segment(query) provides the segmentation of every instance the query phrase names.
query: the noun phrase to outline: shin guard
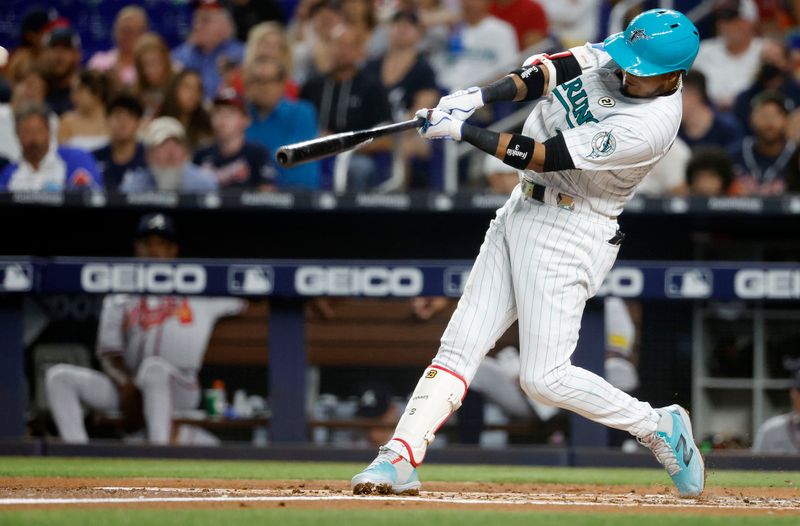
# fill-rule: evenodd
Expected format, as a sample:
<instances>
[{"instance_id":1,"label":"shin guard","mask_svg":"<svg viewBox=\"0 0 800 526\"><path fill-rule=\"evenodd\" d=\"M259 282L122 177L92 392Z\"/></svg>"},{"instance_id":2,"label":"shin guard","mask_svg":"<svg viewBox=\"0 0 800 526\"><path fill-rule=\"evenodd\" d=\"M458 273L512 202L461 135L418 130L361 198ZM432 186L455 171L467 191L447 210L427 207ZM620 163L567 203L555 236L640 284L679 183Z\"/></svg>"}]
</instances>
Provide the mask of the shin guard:
<instances>
[{"instance_id":1,"label":"shin guard","mask_svg":"<svg viewBox=\"0 0 800 526\"><path fill-rule=\"evenodd\" d=\"M414 467L422 462L428 445L434 440L437 431L450 415L460 407L467 391L466 381L454 372L437 365L431 365L425 371L418 383L396 429L394 436L387 446L407 457ZM398 450L400 444L402 449Z\"/></svg>"}]
</instances>

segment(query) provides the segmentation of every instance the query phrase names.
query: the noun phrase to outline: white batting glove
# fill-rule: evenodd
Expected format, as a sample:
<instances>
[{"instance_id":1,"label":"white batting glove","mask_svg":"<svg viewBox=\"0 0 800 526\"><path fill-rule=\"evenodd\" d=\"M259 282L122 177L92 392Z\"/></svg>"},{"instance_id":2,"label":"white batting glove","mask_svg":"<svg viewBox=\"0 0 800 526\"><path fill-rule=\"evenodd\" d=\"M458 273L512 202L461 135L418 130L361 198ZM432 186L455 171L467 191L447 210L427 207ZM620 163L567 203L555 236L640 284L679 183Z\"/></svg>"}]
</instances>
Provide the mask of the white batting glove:
<instances>
[{"instance_id":1,"label":"white batting glove","mask_svg":"<svg viewBox=\"0 0 800 526\"><path fill-rule=\"evenodd\" d=\"M426 119L424 125L418 129L418 133L423 137L429 139L451 138L458 141L461 141L461 129L464 122L439 109L421 109L414 115Z\"/></svg>"},{"instance_id":2,"label":"white batting glove","mask_svg":"<svg viewBox=\"0 0 800 526\"><path fill-rule=\"evenodd\" d=\"M471 87L465 90L460 90L441 98L437 106L437 109L444 111L456 118L463 121L467 119L478 109L484 106L481 89L477 87Z\"/></svg>"}]
</instances>

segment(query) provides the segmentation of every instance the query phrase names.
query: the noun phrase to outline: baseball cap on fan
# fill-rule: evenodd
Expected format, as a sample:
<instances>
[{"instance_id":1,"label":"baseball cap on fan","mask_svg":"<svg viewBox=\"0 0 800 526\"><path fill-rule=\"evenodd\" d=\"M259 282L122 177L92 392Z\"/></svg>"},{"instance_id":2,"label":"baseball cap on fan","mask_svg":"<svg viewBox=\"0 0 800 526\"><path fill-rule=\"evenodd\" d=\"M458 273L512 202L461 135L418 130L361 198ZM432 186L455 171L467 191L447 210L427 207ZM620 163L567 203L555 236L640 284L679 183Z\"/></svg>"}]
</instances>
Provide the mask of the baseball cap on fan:
<instances>
[{"instance_id":1,"label":"baseball cap on fan","mask_svg":"<svg viewBox=\"0 0 800 526\"><path fill-rule=\"evenodd\" d=\"M221 2L217 0L192 0L191 4L194 10L207 9L211 10L214 9L226 9L226 6Z\"/></svg>"},{"instance_id":2,"label":"baseball cap on fan","mask_svg":"<svg viewBox=\"0 0 800 526\"><path fill-rule=\"evenodd\" d=\"M61 46L76 49L80 49L81 45L80 35L71 27L56 27L48 33L45 39L45 43L47 47Z\"/></svg>"},{"instance_id":3,"label":"baseball cap on fan","mask_svg":"<svg viewBox=\"0 0 800 526\"><path fill-rule=\"evenodd\" d=\"M186 140L186 133L184 127L177 119L167 116L163 116L155 119L148 124L143 134L142 141L146 148L152 148L160 145L169 139L176 139L184 144Z\"/></svg>"},{"instance_id":4,"label":"baseball cap on fan","mask_svg":"<svg viewBox=\"0 0 800 526\"><path fill-rule=\"evenodd\" d=\"M172 220L169 216L162 213L152 213L143 216L140 220L136 232L136 238L140 239L153 234L160 236L171 241L177 241L177 233Z\"/></svg>"},{"instance_id":5,"label":"baseball cap on fan","mask_svg":"<svg viewBox=\"0 0 800 526\"><path fill-rule=\"evenodd\" d=\"M228 87L220 90L218 94L214 98L212 102L214 107L225 106L231 106L245 112L245 104L243 99L234 88Z\"/></svg>"}]
</instances>

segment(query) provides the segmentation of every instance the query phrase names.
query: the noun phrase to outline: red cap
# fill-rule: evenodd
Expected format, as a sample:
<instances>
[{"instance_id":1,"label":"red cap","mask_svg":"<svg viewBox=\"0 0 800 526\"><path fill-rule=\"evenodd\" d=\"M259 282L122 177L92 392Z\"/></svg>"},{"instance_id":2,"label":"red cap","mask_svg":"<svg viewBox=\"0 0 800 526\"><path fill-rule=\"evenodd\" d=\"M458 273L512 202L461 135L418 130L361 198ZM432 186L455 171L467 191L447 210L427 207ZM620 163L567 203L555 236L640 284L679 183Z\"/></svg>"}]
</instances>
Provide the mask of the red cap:
<instances>
[{"instance_id":1,"label":"red cap","mask_svg":"<svg viewBox=\"0 0 800 526\"><path fill-rule=\"evenodd\" d=\"M233 88L227 87L219 91L212 101L214 106L219 106L226 105L233 106L245 112L245 106L244 101L237 91Z\"/></svg>"},{"instance_id":2,"label":"red cap","mask_svg":"<svg viewBox=\"0 0 800 526\"><path fill-rule=\"evenodd\" d=\"M224 9L225 7L220 1L216 0L194 0L192 3L195 10L204 9Z\"/></svg>"}]
</instances>

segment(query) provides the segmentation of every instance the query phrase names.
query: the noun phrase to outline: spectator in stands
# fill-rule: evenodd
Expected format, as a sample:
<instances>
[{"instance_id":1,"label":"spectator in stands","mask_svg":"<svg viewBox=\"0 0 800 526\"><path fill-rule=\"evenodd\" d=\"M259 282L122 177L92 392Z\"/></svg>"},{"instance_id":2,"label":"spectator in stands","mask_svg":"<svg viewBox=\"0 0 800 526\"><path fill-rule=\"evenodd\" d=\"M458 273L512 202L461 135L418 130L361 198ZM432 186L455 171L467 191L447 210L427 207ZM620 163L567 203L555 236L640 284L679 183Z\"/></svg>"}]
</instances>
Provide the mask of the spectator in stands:
<instances>
[{"instance_id":1,"label":"spectator in stands","mask_svg":"<svg viewBox=\"0 0 800 526\"><path fill-rule=\"evenodd\" d=\"M659 196L674 195L686 195L687 187L685 176L686 168L691 157L691 150L681 138L676 137L671 147L665 155L660 159L638 187L636 191L637 195Z\"/></svg>"},{"instance_id":2,"label":"spectator in stands","mask_svg":"<svg viewBox=\"0 0 800 526\"><path fill-rule=\"evenodd\" d=\"M248 40L251 29L261 23L270 21L282 24L285 18L284 14L278 3L273 0L230 0L229 4L236 31L236 38L240 41L244 42Z\"/></svg>"},{"instance_id":3,"label":"spectator in stands","mask_svg":"<svg viewBox=\"0 0 800 526\"><path fill-rule=\"evenodd\" d=\"M148 31L148 18L146 12L140 6L130 5L121 9L117 15L114 23L113 32L115 47L109 50L96 52L87 63L87 68L109 73L116 87L132 87L136 81L136 72L134 52L135 46L139 38Z\"/></svg>"},{"instance_id":4,"label":"spectator in stands","mask_svg":"<svg viewBox=\"0 0 800 526\"><path fill-rule=\"evenodd\" d=\"M112 85L109 77L104 73L96 71L84 70L79 75L78 83L72 89L72 103L75 109L62 114L58 135L58 143L90 151L104 146L108 143L109 137L108 124L106 118L106 105L110 97Z\"/></svg>"},{"instance_id":5,"label":"spectator in stands","mask_svg":"<svg viewBox=\"0 0 800 526\"><path fill-rule=\"evenodd\" d=\"M790 108L790 102L780 92L766 91L754 98L750 122L753 133L731 148L731 156L734 166L735 177L732 189L733 195L774 195L783 193L785 188L785 178L789 162L795 150L795 143L786 140L786 130Z\"/></svg>"},{"instance_id":6,"label":"spectator in stands","mask_svg":"<svg viewBox=\"0 0 800 526\"><path fill-rule=\"evenodd\" d=\"M594 42L598 32L600 16L600 4L595 0L540 0L546 13L551 33L559 38L564 48L581 45L587 42Z\"/></svg>"},{"instance_id":7,"label":"spectator in stands","mask_svg":"<svg viewBox=\"0 0 800 526\"><path fill-rule=\"evenodd\" d=\"M764 39L761 55L761 65L758 71L754 83L736 97L733 108L733 112L749 133L749 119L752 100L760 93L767 90L774 90L780 92L793 102L794 107L800 107L800 84L791 74L788 51L781 43L771 39Z\"/></svg>"},{"instance_id":8,"label":"spectator in stands","mask_svg":"<svg viewBox=\"0 0 800 526\"><path fill-rule=\"evenodd\" d=\"M47 104L56 114L61 115L72 108L71 95L72 87L77 80L82 56L80 38L76 31L69 27L59 27L49 32L45 38L46 46L39 58L40 69L48 84Z\"/></svg>"},{"instance_id":9,"label":"spectator in stands","mask_svg":"<svg viewBox=\"0 0 800 526\"><path fill-rule=\"evenodd\" d=\"M288 73L285 88L285 95L291 99L296 99L300 89L291 77L292 66L292 53L287 34L281 25L275 22L264 22L253 27L248 36L243 64L231 77L231 84L240 94L244 94L244 86L243 71L250 65L263 60L274 60L279 62Z\"/></svg>"},{"instance_id":10,"label":"spectator in stands","mask_svg":"<svg viewBox=\"0 0 800 526\"><path fill-rule=\"evenodd\" d=\"M364 42L365 51L368 58L372 58L376 57L384 51L383 47L373 40L374 31L378 25L378 21L376 12L376 8L374 0L340 0L340 9L345 23L353 27L358 34L359 38Z\"/></svg>"},{"instance_id":11,"label":"spectator in stands","mask_svg":"<svg viewBox=\"0 0 800 526\"><path fill-rule=\"evenodd\" d=\"M252 122L244 135L248 141L263 145L271 152L276 152L279 147L286 144L312 139L318 136L317 115L312 103L301 100L294 101L285 98L285 88L288 75L282 63L274 60L266 59L249 64L244 72L244 84L248 113ZM320 188L320 167L318 162L310 162L288 169L277 166L277 177L276 182L279 189L297 188L314 190Z\"/></svg>"},{"instance_id":12,"label":"spectator in stands","mask_svg":"<svg viewBox=\"0 0 800 526\"><path fill-rule=\"evenodd\" d=\"M294 67L292 73L294 80L300 85L304 84L312 77L330 72L333 62L332 49L334 45L334 30L340 26L343 21L342 14L333 0L301 0L289 31L292 46Z\"/></svg>"},{"instance_id":13,"label":"spectator in stands","mask_svg":"<svg viewBox=\"0 0 800 526\"><path fill-rule=\"evenodd\" d=\"M135 92L143 106L145 119L149 120L158 114L164 101L167 90L173 77L173 68L168 47L161 37L152 33L148 33L139 38L134 49L134 59L137 79Z\"/></svg>"},{"instance_id":14,"label":"spectator in stands","mask_svg":"<svg viewBox=\"0 0 800 526\"><path fill-rule=\"evenodd\" d=\"M275 170L270 158L270 153L264 146L246 141L245 132L250 123L242 98L231 88L227 88L214 98L211 119L216 141L209 147L199 150L194 157L194 163L208 170L215 175L220 188L261 189L273 189L275 181Z\"/></svg>"},{"instance_id":15,"label":"spectator in stands","mask_svg":"<svg viewBox=\"0 0 800 526\"><path fill-rule=\"evenodd\" d=\"M428 62L418 51L422 36L422 27L415 11L398 11L393 15L389 28L389 44L387 54L367 64L365 68L367 72L380 80L387 92L394 121L401 121L411 118L417 109L433 107L437 104L440 93L436 83L435 73ZM405 134L398 138L398 150L409 163L407 175L412 186L429 186L423 175L424 170L416 165L431 156L431 142L422 140L417 134Z\"/></svg>"},{"instance_id":16,"label":"spectator in stands","mask_svg":"<svg viewBox=\"0 0 800 526\"><path fill-rule=\"evenodd\" d=\"M518 50L516 33L511 25L491 15L489 9L491 0L463 0L462 5L462 14L463 24L456 25L450 36L450 45L448 51L434 60L434 68L440 72L439 82L448 92L475 85L493 75L501 76L503 72L516 62Z\"/></svg>"},{"instance_id":17,"label":"spectator in stands","mask_svg":"<svg viewBox=\"0 0 800 526\"><path fill-rule=\"evenodd\" d=\"M446 50L452 28L461 21L460 13L453 7L459 7L442 0L405 0L406 4L403 9L410 10L417 10L423 29L423 37L419 50L429 57L435 56L442 53Z\"/></svg>"},{"instance_id":18,"label":"spectator in stands","mask_svg":"<svg viewBox=\"0 0 800 526\"><path fill-rule=\"evenodd\" d=\"M143 135L143 141L145 148L146 169L140 169L126 173L119 191L126 193L161 191L179 191L185 193L198 193L214 191L218 186L217 181L212 173L191 163L186 133L180 122L171 117L158 117L148 124Z\"/></svg>"},{"instance_id":19,"label":"spectator in stands","mask_svg":"<svg viewBox=\"0 0 800 526\"><path fill-rule=\"evenodd\" d=\"M319 113L320 130L323 135L371 127L391 121L392 117L387 95L379 80L366 73L359 65L364 57L364 43L359 34L352 26L342 25L337 30L334 42L334 67L330 74L313 78L302 88L301 97L313 103ZM348 174L348 187L352 189L363 190L376 185L380 177L380 168L371 154L390 151L393 144L393 138L389 136L377 139L358 150L351 158Z\"/></svg>"},{"instance_id":20,"label":"spectator in stands","mask_svg":"<svg viewBox=\"0 0 800 526\"><path fill-rule=\"evenodd\" d=\"M752 449L753 453L762 454L800 454L800 371L796 371L792 379L789 391L789 396L791 404L791 412L775 416L767 420L759 427Z\"/></svg>"},{"instance_id":21,"label":"spectator in stands","mask_svg":"<svg viewBox=\"0 0 800 526\"><path fill-rule=\"evenodd\" d=\"M50 410L62 440L69 443L87 443L88 436L83 417L82 403L96 411L121 411L125 430L132 433L145 425L149 442L153 444L198 443L198 437L207 445L218 443L215 437L197 428L190 430L176 429L172 422L174 410L189 410L197 408L201 393L197 378L214 325L219 318L240 314L248 305L239 298L219 298L117 294L104 297L97 334L96 354L103 372L67 364L54 365L45 372L45 384ZM134 243L135 257L170 261L178 255L177 235L172 220L163 214L148 214L140 219Z\"/></svg>"},{"instance_id":22,"label":"spectator in stands","mask_svg":"<svg viewBox=\"0 0 800 526\"><path fill-rule=\"evenodd\" d=\"M17 48L11 51L6 71L6 77L13 82L19 80L21 74L28 71L37 62L44 47L44 35L51 30L54 24L66 24L65 19L59 19L55 9L46 9L39 7L34 7L23 16L20 29L21 37L21 43Z\"/></svg>"},{"instance_id":23,"label":"spectator in stands","mask_svg":"<svg viewBox=\"0 0 800 526\"><path fill-rule=\"evenodd\" d=\"M516 33L519 49L524 50L536 44L548 36L548 21L544 8L535 0L493 0L490 9L492 15L512 25Z\"/></svg>"},{"instance_id":24,"label":"spectator in stands","mask_svg":"<svg viewBox=\"0 0 800 526\"><path fill-rule=\"evenodd\" d=\"M111 101L107 109L107 122L110 140L109 144L93 152L96 161L103 175L105 185L108 191L117 191L128 172L146 168L144 147L137 139L137 135L143 114L143 108L140 102L134 97L127 95L120 95Z\"/></svg>"},{"instance_id":25,"label":"spectator in stands","mask_svg":"<svg viewBox=\"0 0 800 526\"><path fill-rule=\"evenodd\" d=\"M423 32L417 14L413 11L398 11L391 17L389 51L381 57L368 63L365 68L368 73L380 79L388 95L394 120L398 121L408 119L417 109L433 107L437 104L440 93L437 87L435 73L429 63L417 50Z\"/></svg>"},{"instance_id":26,"label":"spectator in stands","mask_svg":"<svg viewBox=\"0 0 800 526\"><path fill-rule=\"evenodd\" d=\"M519 172L512 167L507 165L497 158L490 155L485 155L483 162L483 174L488 185L488 189L491 193L496 194L509 196L513 190L519 183Z\"/></svg>"},{"instance_id":27,"label":"spectator in stands","mask_svg":"<svg viewBox=\"0 0 800 526\"><path fill-rule=\"evenodd\" d=\"M208 145L213 139L213 133L211 126L210 117L203 104L203 90L201 77L195 70L185 69L174 76L167 89L162 107L159 115L172 117L180 121L187 133L190 149L193 151L200 147Z\"/></svg>"},{"instance_id":28,"label":"spectator in stands","mask_svg":"<svg viewBox=\"0 0 800 526\"><path fill-rule=\"evenodd\" d=\"M763 40L755 36L755 26L758 20L758 10L753 0L722 0L715 10L717 34L715 38L703 40L695 63L695 69L705 74L708 81L708 94L710 98L719 109L726 110L732 107L736 96L747 88L755 78L758 71Z\"/></svg>"},{"instance_id":29,"label":"spectator in stands","mask_svg":"<svg viewBox=\"0 0 800 526\"><path fill-rule=\"evenodd\" d=\"M16 131L21 150L21 160L8 165L0 175L0 190L17 191L66 191L87 189L102 190L103 180L91 155L81 150L62 146L57 146L51 141L50 118L51 112L44 104L29 104L16 111L15 116Z\"/></svg>"},{"instance_id":30,"label":"spectator in stands","mask_svg":"<svg viewBox=\"0 0 800 526\"><path fill-rule=\"evenodd\" d=\"M705 76L698 71L692 70L685 77L683 83L683 110L681 125L679 129L679 136L691 149L699 145L713 145L725 148L742 139L743 133L738 123L727 115L715 111L707 93Z\"/></svg>"},{"instance_id":31,"label":"spectator in stands","mask_svg":"<svg viewBox=\"0 0 800 526\"><path fill-rule=\"evenodd\" d=\"M11 100L9 104L0 104L0 156L16 162L20 157L20 147L15 129L15 111L29 104L35 103L44 104L47 91L47 86L43 76L31 65L26 71L22 72L13 89ZM51 112L50 118L51 144L57 144L56 136L59 124L58 116Z\"/></svg>"},{"instance_id":32,"label":"spectator in stands","mask_svg":"<svg viewBox=\"0 0 800 526\"><path fill-rule=\"evenodd\" d=\"M728 154L725 149L713 146L701 146L695 149L686 169L686 178L689 188L689 194L693 196L706 197L718 197L727 195L734 176L732 163Z\"/></svg>"},{"instance_id":33,"label":"spectator in stands","mask_svg":"<svg viewBox=\"0 0 800 526\"><path fill-rule=\"evenodd\" d=\"M216 93L224 75L230 72L242 61L244 53L244 45L235 39L235 28L230 13L223 4L215 0L200 0L195 2L192 30L185 43L173 50L172 57L181 67L195 70L200 73L206 99L211 99Z\"/></svg>"}]
</instances>

